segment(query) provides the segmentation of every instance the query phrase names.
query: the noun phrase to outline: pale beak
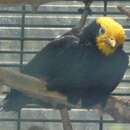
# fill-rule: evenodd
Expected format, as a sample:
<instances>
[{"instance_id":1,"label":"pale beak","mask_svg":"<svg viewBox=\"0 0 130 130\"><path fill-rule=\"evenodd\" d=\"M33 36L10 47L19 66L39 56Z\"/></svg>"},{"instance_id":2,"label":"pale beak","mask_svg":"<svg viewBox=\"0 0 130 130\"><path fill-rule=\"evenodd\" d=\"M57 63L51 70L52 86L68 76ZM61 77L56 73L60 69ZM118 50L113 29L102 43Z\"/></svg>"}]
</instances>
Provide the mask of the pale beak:
<instances>
[{"instance_id":1,"label":"pale beak","mask_svg":"<svg viewBox=\"0 0 130 130\"><path fill-rule=\"evenodd\" d=\"M106 43L112 47L113 48L117 47L116 46L116 41L113 39L109 39L111 38L107 39Z\"/></svg>"}]
</instances>

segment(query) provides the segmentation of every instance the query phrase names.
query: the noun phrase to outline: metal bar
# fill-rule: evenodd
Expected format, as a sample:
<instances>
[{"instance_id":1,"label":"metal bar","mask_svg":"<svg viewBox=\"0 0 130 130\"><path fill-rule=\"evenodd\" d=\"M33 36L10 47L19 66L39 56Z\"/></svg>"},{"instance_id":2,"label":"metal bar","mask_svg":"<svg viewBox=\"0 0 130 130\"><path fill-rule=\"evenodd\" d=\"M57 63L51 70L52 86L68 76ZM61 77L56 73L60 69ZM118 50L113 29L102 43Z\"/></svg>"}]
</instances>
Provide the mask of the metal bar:
<instances>
[{"instance_id":1,"label":"metal bar","mask_svg":"<svg viewBox=\"0 0 130 130\"><path fill-rule=\"evenodd\" d=\"M76 25L73 24L71 26L70 24L68 25L59 25L61 24L57 25L55 24L51 25L47 24L39 25L30 25L32 24L28 25L30 24L25 24L24 28L25 27L26 28L30 27L31 28L44 28L42 27L47 28L71 28ZM0 27L21 27L21 24L0 24Z\"/></svg>"},{"instance_id":2,"label":"metal bar","mask_svg":"<svg viewBox=\"0 0 130 130\"><path fill-rule=\"evenodd\" d=\"M9 50L11 51L7 50L2 50L1 49L0 54L6 53L11 54L18 54L22 52L17 49L15 50ZM36 49L35 51L35 49L33 50L23 51L23 54L36 54L40 51ZM130 55L130 52L127 52L127 55ZM127 67L130 69L130 66ZM38 42L37 43L38 45ZM44 43L43 44L44 46Z\"/></svg>"},{"instance_id":3,"label":"metal bar","mask_svg":"<svg viewBox=\"0 0 130 130\"><path fill-rule=\"evenodd\" d=\"M100 116L99 129L99 130L103 130L103 118L104 117Z\"/></svg>"},{"instance_id":4,"label":"metal bar","mask_svg":"<svg viewBox=\"0 0 130 130\"><path fill-rule=\"evenodd\" d=\"M19 69L20 65L18 64L0 64L0 67L18 67Z\"/></svg>"},{"instance_id":5,"label":"metal bar","mask_svg":"<svg viewBox=\"0 0 130 130\"><path fill-rule=\"evenodd\" d=\"M64 25L60 25L60 22L57 26L57 24L50 24L52 25L48 24L37 25L25 24L25 29L28 28L44 28L42 27L47 28L64 28L62 29L67 28L71 28L75 26L75 24L70 24L66 25L68 24ZM21 27L21 24L0 24L0 27L15 27L13 28L17 27ZM123 25L124 28L130 28L130 25ZM107 12L107 14L108 14L108 13Z\"/></svg>"},{"instance_id":6,"label":"metal bar","mask_svg":"<svg viewBox=\"0 0 130 130\"><path fill-rule=\"evenodd\" d=\"M24 38L24 42L26 39L26 41L30 40L37 41L41 41L46 40L47 41L54 40L54 38L39 38L35 37L31 38L27 37L29 38ZM22 38L20 37L0 37L0 40L22 40Z\"/></svg>"},{"instance_id":7,"label":"metal bar","mask_svg":"<svg viewBox=\"0 0 130 130\"><path fill-rule=\"evenodd\" d=\"M51 41L55 39L53 38L39 38L35 37L31 38L30 37L26 38L25 36L24 41ZM21 40L23 38L17 37L0 37L0 40ZM130 41L130 40L129 36L126 40L126 41Z\"/></svg>"},{"instance_id":8,"label":"metal bar","mask_svg":"<svg viewBox=\"0 0 130 130\"><path fill-rule=\"evenodd\" d=\"M107 1L109 0L104 0L104 16L108 15L107 14Z\"/></svg>"},{"instance_id":9,"label":"metal bar","mask_svg":"<svg viewBox=\"0 0 130 130\"><path fill-rule=\"evenodd\" d=\"M119 1L120 2L125 0L106 0L109 1ZM95 1L107 1L105 0L92 0ZM89 0L76 0L79 1L85 1L83 2L87 1L86 2ZM76 1L74 0L64 0L67 1ZM124 1L128 1L130 0L126 0Z\"/></svg>"},{"instance_id":10,"label":"metal bar","mask_svg":"<svg viewBox=\"0 0 130 130\"><path fill-rule=\"evenodd\" d=\"M60 12L53 10L55 11L39 11L35 12L29 11L25 11L25 13L29 15L30 14L45 14L43 15L48 14L54 14L52 15L56 14L54 15L59 14L64 14L72 15L76 14L74 15L78 14L76 15L82 14L77 11L71 11L70 13L68 9L68 11L64 11ZM20 14L23 12L21 11L7 11L9 10L1 11L0 9L0 14ZM104 13L102 12L94 12L92 13L99 14ZM70 14L68 14L68 13L69 13ZM119 13L118 12L118 14L119 14Z\"/></svg>"},{"instance_id":11,"label":"metal bar","mask_svg":"<svg viewBox=\"0 0 130 130\"><path fill-rule=\"evenodd\" d=\"M24 4L22 7L23 13L22 11L22 16L21 21L22 19L21 24L21 43L20 52L21 50L20 55L20 70L22 70L23 66L23 56L24 42L24 32L25 18L25 12L26 8ZM17 128L17 130L20 130L21 126L21 110L19 110L18 113Z\"/></svg>"},{"instance_id":12,"label":"metal bar","mask_svg":"<svg viewBox=\"0 0 130 130\"><path fill-rule=\"evenodd\" d=\"M14 51L8 51L4 50L6 51L3 50L1 52L0 50L0 54L4 53L13 54L20 54L22 52L20 51L16 51L18 50ZM39 52L40 51L23 51L23 54L35 54Z\"/></svg>"},{"instance_id":13,"label":"metal bar","mask_svg":"<svg viewBox=\"0 0 130 130\"><path fill-rule=\"evenodd\" d=\"M20 66L21 64L20 70L22 70L23 64L23 57L24 43L24 34L25 20L25 14L26 8L24 4L22 8L23 12L22 14L22 18L21 21L22 19L21 24L21 43L20 52L21 50L20 59Z\"/></svg>"},{"instance_id":14,"label":"metal bar","mask_svg":"<svg viewBox=\"0 0 130 130\"><path fill-rule=\"evenodd\" d=\"M19 110L18 113L17 126L17 130L20 130L21 126L21 110Z\"/></svg>"},{"instance_id":15,"label":"metal bar","mask_svg":"<svg viewBox=\"0 0 130 130\"><path fill-rule=\"evenodd\" d=\"M99 122L104 123L118 123L116 124L120 123L113 120L70 120L72 124L73 123L101 123ZM21 122L41 122L56 123L62 123L62 120L54 119L47 119L49 120L45 119L20 119ZM6 119L0 119L0 121L5 122L6 121L10 122L14 122L18 120L19 119L13 119L10 118ZM125 123L124 121L123 124L128 124L128 122Z\"/></svg>"},{"instance_id":16,"label":"metal bar","mask_svg":"<svg viewBox=\"0 0 130 130\"><path fill-rule=\"evenodd\" d=\"M30 14L38 14L42 15L42 14L46 15L50 14L54 15L55 14L56 15L57 14L57 15L62 14L66 15L64 14L71 15L78 15L82 14L78 12L78 9L77 11L73 11L69 12L69 10L67 11L59 12L57 11L56 13L55 9L54 11L46 11L42 12L44 11L33 12L29 11L31 12L27 11L24 12L29 15ZM0 11L0 14L15 14L13 13L17 14L21 14L23 12L11 11ZM104 13L104 11L99 12L93 11L92 10L92 14L96 15L100 15ZM119 15L122 13L118 12L106 12L109 14L115 15Z\"/></svg>"},{"instance_id":17,"label":"metal bar","mask_svg":"<svg viewBox=\"0 0 130 130\"><path fill-rule=\"evenodd\" d=\"M1 49L0 54L8 54L6 53L11 54L20 54L22 52L17 49L15 50L9 50L11 51L7 50L2 50ZM23 51L23 54L36 54L40 51L36 49L35 51L35 49L33 50ZM126 53L129 55L130 55L130 52ZM130 65L129 68L130 70ZM37 44L38 44L38 43L37 42ZM43 44L44 46L44 43ZM46 45L46 44L45 43L45 45Z\"/></svg>"},{"instance_id":18,"label":"metal bar","mask_svg":"<svg viewBox=\"0 0 130 130\"><path fill-rule=\"evenodd\" d=\"M65 107L66 108L62 108L60 111L62 121L63 125L63 130L73 130L72 126L69 115L68 109Z\"/></svg>"},{"instance_id":19,"label":"metal bar","mask_svg":"<svg viewBox=\"0 0 130 130\"><path fill-rule=\"evenodd\" d=\"M121 93L113 93L110 95L115 96L130 96L130 93L123 93L125 94Z\"/></svg>"}]
</instances>

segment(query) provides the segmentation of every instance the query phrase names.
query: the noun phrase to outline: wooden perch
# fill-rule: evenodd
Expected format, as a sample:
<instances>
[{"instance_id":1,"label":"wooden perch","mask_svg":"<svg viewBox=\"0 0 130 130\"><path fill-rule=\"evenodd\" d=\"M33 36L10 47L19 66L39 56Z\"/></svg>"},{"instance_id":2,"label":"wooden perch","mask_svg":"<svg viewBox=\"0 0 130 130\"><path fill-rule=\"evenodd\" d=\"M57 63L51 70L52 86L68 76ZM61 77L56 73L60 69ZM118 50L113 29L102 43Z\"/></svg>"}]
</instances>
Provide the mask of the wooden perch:
<instances>
[{"instance_id":1,"label":"wooden perch","mask_svg":"<svg viewBox=\"0 0 130 130\"><path fill-rule=\"evenodd\" d=\"M12 88L13 89L15 89L24 93L25 93L30 96L41 100L50 104L53 103L51 104L55 104L70 105L68 104L67 103L67 99L66 97L62 95L57 92L51 92L46 89L46 83L45 83L42 81L38 79L31 76L26 75L19 72L13 71L2 69L0 69L0 82L1 82L6 85Z\"/></svg>"},{"instance_id":2,"label":"wooden perch","mask_svg":"<svg viewBox=\"0 0 130 130\"><path fill-rule=\"evenodd\" d=\"M128 10L123 6L119 6L117 7L120 11L121 12L126 15L130 18L130 10Z\"/></svg>"},{"instance_id":3,"label":"wooden perch","mask_svg":"<svg viewBox=\"0 0 130 130\"><path fill-rule=\"evenodd\" d=\"M2 69L0 69L0 82L1 82L6 85L10 87L13 89L20 91L34 98L39 99L42 101L52 105L56 107L57 105L64 106L64 108L60 110L61 115L63 123L63 126L64 130L72 130L72 126L69 118L69 114L67 110L68 107L72 107L72 105L67 102L67 98L61 94L57 92L53 91L53 92L47 90L46 84L45 82L31 76L26 75L19 72L13 71Z\"/></svg>"},{"instance_id":4,"label":"wooden perch","mask_svg":"<svg viewBox=\"0 0 130 130\"><path fill-rule=\"evenodd\" d=\"M81 30L84 26L86 22L87 18L89 14L88 10L93 0L89 1L91 0L87 0L85 3L85 5L84 10L81 16L81 18L79 22L79 24L74 27L69 31L64 34L63 35L63 36L68 35L72 35L79 36L79 34ZM87 3L87 1L88 1L88 2Z\"/></svg>"},{"instance_id":5,"label":"wooden perch","mask_svg":"<svg viewBox=\"0 0 130 130\"><path fill-rule=\"evenodd\" d=\"M118 97L114 97L110 96L108 99L107 103L104 109L103 107L101 110L109 114L114 118L116 122L126 123L130 123L130 102L127 101L127 102L120 97L120 100Z\"/></svg>"},{"instance_id":6,"label":"wooden perch","mask_svg":"<svg viewBox=\"0 0 130 130\"><path fill-rule=\"evenodd\" d=\"M49 91L47 90L46 85L45 83L38 79L31 76L26 75L19 72L2 69L0 69L0 82L9 86L10 88L15 89L22 92L27 94L32 97L39 99L44 102L46 102L50 104L55 104L55 103L59 105L63 105L71 107L81 108L83 106L71 105L68 101L67 103L67 98L61 94L57 92ZM100 107L96 108L103 112L105 112L111 115L115 120L115 121L120 122L130 122L130 105L129 103L124 101L125 100L119 100L118 98L110 96L107 101L106 106L105 108Z\"/></svg>"}]
</instances>

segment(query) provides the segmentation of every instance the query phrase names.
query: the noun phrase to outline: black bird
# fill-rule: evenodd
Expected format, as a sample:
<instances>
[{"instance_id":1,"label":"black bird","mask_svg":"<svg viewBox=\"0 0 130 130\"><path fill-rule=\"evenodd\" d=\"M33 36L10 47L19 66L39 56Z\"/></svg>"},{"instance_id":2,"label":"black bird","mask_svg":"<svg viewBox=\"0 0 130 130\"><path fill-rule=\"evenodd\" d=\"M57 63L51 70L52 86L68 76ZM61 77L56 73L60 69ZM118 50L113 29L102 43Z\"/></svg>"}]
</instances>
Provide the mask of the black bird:
<instances>
[{"instance_id":1,"label":"black bird","mask_svg":"<svg viewBox=\"0 0 130 130\"><path fill-rule=\"evenodd\" d=\"M105 102L110 94L117 86L120 82L128 66L128 58L127 54L123 51L123 44L125 40L125 33L123 27L116 21L110 17L99 17L81 31L80 36L78 37L72 35L64 36L51 42L36 55L27 65L23 68L22 73L37 77L45 81L46 81L49 90L54 90L58 91L67 96L69 101L75 104L80 100L81 100L83 106L88 107L95 105L99 103L105 106ZM6 101L4 105L5 110L18 109L30 102L31 98L30 98L19 92L13 89L7 97ZM37 103L41 103L38 100Z\"/></svg>"}]
</instances>

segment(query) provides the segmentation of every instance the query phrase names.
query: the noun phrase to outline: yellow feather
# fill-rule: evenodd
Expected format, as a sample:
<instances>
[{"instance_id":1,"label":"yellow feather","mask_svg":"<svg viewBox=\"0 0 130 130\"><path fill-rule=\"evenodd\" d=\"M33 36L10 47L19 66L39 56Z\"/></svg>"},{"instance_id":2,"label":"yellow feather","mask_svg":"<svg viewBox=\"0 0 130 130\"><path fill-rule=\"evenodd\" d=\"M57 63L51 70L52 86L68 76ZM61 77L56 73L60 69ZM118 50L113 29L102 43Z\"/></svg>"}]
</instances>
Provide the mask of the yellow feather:
<instances>
[{"instance_id":1,"label":"yellow feather","mask_svg":"<svg viewBox=\"0 0 130 130\"><path fill-rule=\"evenodd\" d=\"M102 53L106 55L112 54L116 49L117 48L112 48L104 42L106 41L106 40L110 38L111 40L111 38L115 40L117 45L115 46L117 47L123 44L125 40L125 32L122 26L116 21L113 18L109 17L99 17L98 19L97 17L96 23L98 24L104 29L105 33L101 35L96 37L97 46Z\"/></svg>"}]
</instances>

